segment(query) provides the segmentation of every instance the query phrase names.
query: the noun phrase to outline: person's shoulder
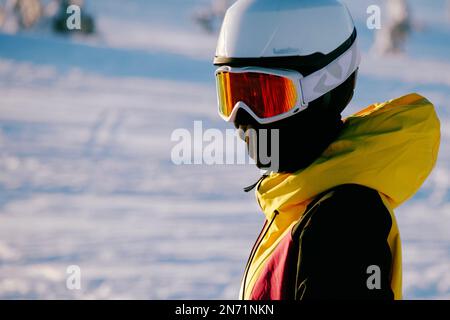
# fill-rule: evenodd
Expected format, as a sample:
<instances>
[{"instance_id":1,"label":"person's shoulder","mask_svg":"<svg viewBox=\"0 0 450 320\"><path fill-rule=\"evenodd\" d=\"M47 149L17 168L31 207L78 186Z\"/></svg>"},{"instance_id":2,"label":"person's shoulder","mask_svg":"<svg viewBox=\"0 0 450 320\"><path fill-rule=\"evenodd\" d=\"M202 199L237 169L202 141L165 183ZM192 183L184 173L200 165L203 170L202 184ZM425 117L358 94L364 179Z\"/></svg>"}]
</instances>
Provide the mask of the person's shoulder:
<instances>
[{"instance_id":1,"label":"person's shoulder","mask_svg":"<svg viewBox=\"0 0 450 320\"><path fill-rule=\"evenodd\" d=\"M388 101L385 103L392 105L409 105L409 106L413 105L426 107L430 108L434 108L434 106L430 100L418 93L409 93L404 95Z\"/></svg>"},{"instance_id":2,"label":"person's shoulder","mask_svg":"<svg viewBox=\"0 0 450 320\"><path fill-rule=\"evenodd\" d=\"M353 229L362 227L366 230L373 229L379 230L382 229L388 232L392 225L392 218L390 212L384 203L379 193L375 190L366 186L355 184L345 184L337 187L333 188L323 200L319 202L311 222L322 227L334 227L342 229Z\"/></svg>"},{"instance_id":3,"label":"person's shoulder","mask_svg":"<svg viewBox=\"0 0 450 320\"><path fill-rule=\"evenodd\" d=\"M358 184L344 184L336 187L330 190L330 195L326 200L330 202L344 203L347 204L350 202L356 205L360 206L364 206L370 202L377 202L382 199L379 194L376 190L366 186Z\"/></svg>"},{"instance_id":4,"label":"person's shoulder","mask_svg":"<svg viewBox=\"0 0 450 320\"><path fill-rule=\"evenodd\" d=\"M399 97L393 98L384 102L380 102L374 103L361 110L352 115L357 117L372 114L399 113L401 113L410 118L414 113L416 117L422 114L428 116L436 113L435 108L432 102L425 97L417 93L410 93Z\"/></svg>"}]
</instances>

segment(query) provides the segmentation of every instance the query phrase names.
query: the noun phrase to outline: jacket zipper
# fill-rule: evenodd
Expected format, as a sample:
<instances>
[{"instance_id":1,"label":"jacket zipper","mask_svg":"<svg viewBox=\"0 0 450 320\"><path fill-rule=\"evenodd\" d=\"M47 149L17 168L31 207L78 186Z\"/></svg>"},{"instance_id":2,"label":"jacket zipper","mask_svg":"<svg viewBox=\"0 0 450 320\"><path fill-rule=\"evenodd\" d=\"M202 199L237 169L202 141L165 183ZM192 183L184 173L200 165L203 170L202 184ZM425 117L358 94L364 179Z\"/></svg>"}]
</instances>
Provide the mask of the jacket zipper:
<instances>
[{"instance_id":1,"label":"jacket zipper","mask_svg":"<svg viewBox=\"0 0 450 320\"><path fill-rule=\"evenodd\" d=\"M267 226L267 219L265 222L262 229L259 234L257 239L252 248L249 258L248 258L243 278L242 283L242 293L241 300L244 300L245 298L246 282L248 273L252 262L253 262L254 256L261 243L271 226L276 217L279 213L279 212L275 210L274 215L269 224Z\"/></svg>"}]
</instances>

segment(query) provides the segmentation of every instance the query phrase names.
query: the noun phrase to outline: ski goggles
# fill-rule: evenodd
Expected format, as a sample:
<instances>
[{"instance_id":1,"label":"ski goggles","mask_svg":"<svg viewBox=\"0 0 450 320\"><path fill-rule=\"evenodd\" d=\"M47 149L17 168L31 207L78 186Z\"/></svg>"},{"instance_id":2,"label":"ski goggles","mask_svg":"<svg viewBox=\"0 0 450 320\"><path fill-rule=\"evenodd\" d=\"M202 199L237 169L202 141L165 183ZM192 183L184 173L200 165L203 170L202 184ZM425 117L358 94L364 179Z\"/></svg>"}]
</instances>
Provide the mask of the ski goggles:
<instances>
[{"instance_id":1,"label":"ski goggles","mask_svg":"<svg viewBox=\"0 0 450 320\"><path fill-rule=\"evenodd\" d=\"M297 112L306 107L302 101L302 97L300 83L301 73L294 71L271 69L253 67L237 68L224 66L217 69L215 74L218 98L219 113L225 121L233 121L236 115L238 109L242 108L252 115L258 122L262 123L268 120L275 121L294 112Z\"/></svg>"},{"instance_id":2,"label":"ski goggles","mask_svg":"<svg viewBox=\"0 0 450 320\"><path fill-rule=\"evenodd\" d=\"M325 67L305 77L295 70L276 69L256 67L245 67L241 68L226 66L222 66L217 69L215 74L219 115L226 121L230 122L234 121L238 110L242 109L249 113L253 118L261 124L269 123L286 118L307 108L309 103L342 84L358 67L360 60L360 56L356 42L342 55Z\"/></svg>"}]
</instances>

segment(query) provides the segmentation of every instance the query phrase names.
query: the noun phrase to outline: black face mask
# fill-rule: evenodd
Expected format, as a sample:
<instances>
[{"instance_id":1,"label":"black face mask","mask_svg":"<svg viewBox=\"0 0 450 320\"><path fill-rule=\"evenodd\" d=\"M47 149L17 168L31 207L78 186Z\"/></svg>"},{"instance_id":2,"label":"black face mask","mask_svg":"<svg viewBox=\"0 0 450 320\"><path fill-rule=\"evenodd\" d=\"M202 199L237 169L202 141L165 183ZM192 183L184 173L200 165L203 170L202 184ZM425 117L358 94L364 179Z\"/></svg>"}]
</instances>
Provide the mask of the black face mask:
<instances>
[{"instance_id":1,"label":"black face mask","mask_svg":"<svg viewBox=\"0 0 450 320\"><path fill-rule=\"evenodd\" d=\"M267 146L266 150L260 151L260 144L256 144L256 153L254 159L258 168L263 169L274 169L274 163L267 163L267 158L261 159L260 155L267 155L270 160L277 156L271 153L274 136L270 135L270 130L274 129L278 129L278 148L278 160L275 166L277 172L294 172L306 167L316 160L328 146L332 142L336 139L343 126L340 114L324 113L310 108L288 118L269 124L262 125L258 123L247 113L242 110L239 111L235 121L235 126L243 130L255 129L257 140L267 142ZM251 135L247 140L248 147L253 143ZM268 133L262 136L260 129L266 129Z\"/></svg>"},{"instance_id":2,"label":"black face mask","mask_svg":"<svg viewBox=\"0 0 450 320\"><path fill-rule=\"evenodd\" d=\"M353 96L357 75L356 70L344 83L310 104L307 109L296 114L288 118L265 125L261 125L244 110L239 110L236 118L234 122L235 126L243 130L254 129L257 133L257 141L261 140L258 129L278 129L278 149L279 161L276 166L278 172L294 172L307 167L315 161L323 152L338 136L344 125L341 118L341 113L351 100ZM266 161L256 157L255 161L259 169L273 169ZM271 135L269 132L262 140L267 140L267 150L271 151ZM260 155L259 148L256 147L256 154ZM248 146L253 141L247 141ZM273 155L268 154L268 156L273 158ZM263 155L268 152L262 152Z\"/></svg>"}]
</instances>

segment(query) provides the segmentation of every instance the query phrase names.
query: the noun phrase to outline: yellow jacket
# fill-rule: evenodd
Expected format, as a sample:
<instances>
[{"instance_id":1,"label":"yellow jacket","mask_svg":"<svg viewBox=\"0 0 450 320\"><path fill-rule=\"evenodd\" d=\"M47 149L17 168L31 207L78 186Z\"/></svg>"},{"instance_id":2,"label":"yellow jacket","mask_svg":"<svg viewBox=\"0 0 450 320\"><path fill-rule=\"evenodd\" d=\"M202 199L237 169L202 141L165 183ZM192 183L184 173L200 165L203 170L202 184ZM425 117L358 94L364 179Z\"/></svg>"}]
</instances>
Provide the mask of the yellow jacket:
<instances>
[{"instance_id":1,"label":"yellow jacket","mask_svg":"<svg viewBox=\"0 0 450 320\"><path fill-rule=\"evenodd\" d=\"M393 210L416 193L435 165L438 153L440 138L440 124L432 104L425 98L417 94L410 94L384 103L374 104L345 119L343 129L338 137L312 165L293 174L274 173L261 181L256 192L256 198L268 221L274 221L262 238L247 269L245 280L245 296L242 296L243 288L241 284L241 298L250 299L252 289L270 256L276 249L281 240L301 218L308 204L319 194L334 187L345 184L359 184L378 191L385 205L390 212L393 223L388 239L389 246L392 254L391 288L396 299L402 299L402 270L400 237ZM273 219L276 212L277 218Z\"/></svg>"}]
</instances>

